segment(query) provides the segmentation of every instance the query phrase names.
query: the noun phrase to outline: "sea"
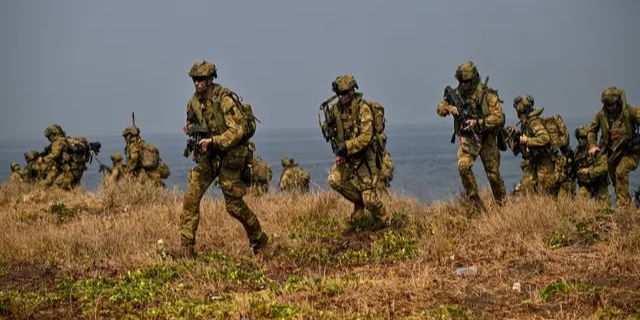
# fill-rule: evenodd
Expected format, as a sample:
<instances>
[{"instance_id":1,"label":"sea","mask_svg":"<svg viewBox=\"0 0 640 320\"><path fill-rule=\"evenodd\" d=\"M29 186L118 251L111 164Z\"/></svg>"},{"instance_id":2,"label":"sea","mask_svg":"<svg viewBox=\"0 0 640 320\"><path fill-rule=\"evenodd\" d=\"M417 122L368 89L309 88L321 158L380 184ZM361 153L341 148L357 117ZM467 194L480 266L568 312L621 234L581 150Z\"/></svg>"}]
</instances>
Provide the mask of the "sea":
<instances>
[{"instance_id":1,"label":"sea","mask_svg":"<svg viewBox=\"0 0 640 320\"><path fill-rule=\"evenodd\" d=\"M414 197L425 203L453 198L461 195L462 189L457 169L456 144L451 144L452 126L448 118L436 124L388 125L388 147L395 163L395 172L391 190L396 194ZM280 160L284 157L291 157L311 174L312 186L315 190L328 188L327 181L328 172L334 160L329 144L325 142L318 128L292 129L263 129L259 128L254 138L258 155L271 164L273 172L271 192L276 192L278 179L282 171ZM171 174L166 181L167 187L185 191L188 171L193 165L192 160L182 156L187 137L181 132L147 134L143 133L143 139L159 147L161 158L170 166ZM7 181L10 175L10 162L17 161L24 166L23 153L29 150L41 150L48 144L44 137L40 139L26 139L0 140L0 181ZM111 136L85 136L91 141L98 141L102 143L102 149L97 159L92 162L82 178L82 186L88 190L97 190L101 180L98 160L110 166L110 154L115 151L123 152L124 143L120 134ZM520 159L508 150L501 153L501 173L509 192L521 178ZM478 158L473 168L479 185L487 187L488 183L480 158ZM588 123L589 119L564 119L571 131L581 124ZM634 190L640 183L640 174L636 171L630 175L630 189ZM212 187L211 193L216 197L221 194ZM572 136L572 147L577 144Z\"/></svg>"}]
</instances>

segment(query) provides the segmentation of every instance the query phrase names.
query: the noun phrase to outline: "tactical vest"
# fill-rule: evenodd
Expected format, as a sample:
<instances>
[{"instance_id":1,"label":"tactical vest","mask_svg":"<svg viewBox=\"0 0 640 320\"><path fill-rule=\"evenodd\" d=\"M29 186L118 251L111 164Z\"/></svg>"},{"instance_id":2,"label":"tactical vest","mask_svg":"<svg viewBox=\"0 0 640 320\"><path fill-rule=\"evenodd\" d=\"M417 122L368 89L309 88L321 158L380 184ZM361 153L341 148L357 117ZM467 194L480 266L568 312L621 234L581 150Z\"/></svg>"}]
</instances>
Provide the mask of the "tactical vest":
<instances>
[{"instance_id":1,"label":"tactical vest","mask_svg":"<svg viewBox=\"0 0 640 320\"><path fill-rule=\"evenodd\" d=\"M215 83L206 93L206 97L199 97L198 95L194 95L190 104L191 111L195 113L196 117L200 123L199 124L208 128L215 135L223 134L228 128L224 119L224 112L222 106L222 98L230 93L227 89Z\"/></svg>"},{"instance_id":2,"label":"tactical vest","mask_svg":"<svg viewBox=\"0 0 640 320\"><path fill-rule=\"evenodd\" d=\"M609 144L611 136L611 132L609 122L609 117L604 110L599 114L599 118L598 120L601 131L601 148ZM628 108L624 106L620 116L626 132L622 132L623 136L620 136L620 138L626 137L630 137L633 131L633 127L632 126Z\"/></svg>"},{"instance_id":3,"label":"tactical vest","mask_svg":"<svg viewBox=\"0 0 640 320\"><path fill-rule=\"evenodd\" d=\"M361 93L357 93L349 108L348 112L340 112L337 102L331 110L336 120L337 143L344 143L349 139L359 134L359 128L360 124L359 117L359 109L363 102Z\"/></svg>"}]
</instances>

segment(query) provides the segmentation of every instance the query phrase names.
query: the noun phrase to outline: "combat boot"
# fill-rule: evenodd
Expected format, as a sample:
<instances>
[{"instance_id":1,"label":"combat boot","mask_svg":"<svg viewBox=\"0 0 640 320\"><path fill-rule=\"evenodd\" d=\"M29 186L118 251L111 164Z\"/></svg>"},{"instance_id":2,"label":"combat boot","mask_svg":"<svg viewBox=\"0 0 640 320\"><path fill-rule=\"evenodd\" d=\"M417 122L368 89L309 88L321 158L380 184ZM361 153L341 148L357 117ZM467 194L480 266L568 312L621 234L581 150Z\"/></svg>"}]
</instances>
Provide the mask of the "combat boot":
<instances>
[{"instance_id":1,"label":"combat boot","mask_svg":"<svg viewBox=\"0 0 640 320\"><path fill-rule=\"evenodd\" d=\"M255 240L251 240L251 246L254 254L257 254L268 245L268 241L269 239L267 234L263 232L262 232L260 236Z\"/></svg>"},{"instance_id":2,"label":"combat boot","mask_svg":"<svg viewBox=\"0 0 640 320\"><path fill-rule=\"evenodd\" d=\"M181 245L178 249L172 250L166 253L170 256L175 260L189 260L194 259L196 258L196 254L195 250L194 245Z\"/></svg>"},{"instance_id":3,"label":"combat boot","mask_svg":"<svg viewBox=\"0 0 640 320\"><path fill-rule=\"evenodd\" d=\"M359 220L363 218L366 212L363 204L360 204L356 203L355 205L354 203L354 208L352 212L349 220L351 221L349 222L354 222Z\"/></svg>"}]
</instances>

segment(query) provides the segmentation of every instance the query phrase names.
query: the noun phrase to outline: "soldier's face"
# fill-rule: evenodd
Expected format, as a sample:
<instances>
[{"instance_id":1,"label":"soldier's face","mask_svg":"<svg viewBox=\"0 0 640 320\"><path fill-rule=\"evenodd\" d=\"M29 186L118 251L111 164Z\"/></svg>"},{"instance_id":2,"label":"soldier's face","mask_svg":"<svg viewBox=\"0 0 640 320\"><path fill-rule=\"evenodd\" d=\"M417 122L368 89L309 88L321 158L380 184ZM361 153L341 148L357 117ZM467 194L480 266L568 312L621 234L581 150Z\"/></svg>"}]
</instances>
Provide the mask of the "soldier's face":
<instances>
[{"instance_id":1,"label":"soldier's face","mask_svg":"<svg viewBox=\"0 0 640 320\"><path fill-rule=\"evenodd\" d=\"M200 93L205 91L207 89L209 82L209 78L203 77L194 77L192 78L196 92Z\"/></svg>"},{"instance_id":2,"label":"soldier's face","mask_svg":"<svg viewBox=\"0 0 640 320\"><path fill-rule=\"evenodd\" d=\"M607 112L615 114L619 113L621 109L621 105L617 102L612 103L603 105Z\"/></svg>"},{"instance_id":3,"label":"soldier's face","mask_svg":"<svg viewBox=\"0 0 640 320\"><path fill-rule=\"evenodd\" d=\"M350 104L352 100L352 91L348 91L339 94L339 101L341 105L345 106Z\"/></svg>"},{"instance_id":4,"label":"soldier's face","mask_svg":"<svg viewBox=\"0 0 640 320\"><path fill-rule=\"evenodd\" d=\"M460 80L459 83L459 89L463 94L468 95L472 93L473 93L474 88L475 88L473 79L468 79L470 80Z\"/></svg>"}]
</instances>

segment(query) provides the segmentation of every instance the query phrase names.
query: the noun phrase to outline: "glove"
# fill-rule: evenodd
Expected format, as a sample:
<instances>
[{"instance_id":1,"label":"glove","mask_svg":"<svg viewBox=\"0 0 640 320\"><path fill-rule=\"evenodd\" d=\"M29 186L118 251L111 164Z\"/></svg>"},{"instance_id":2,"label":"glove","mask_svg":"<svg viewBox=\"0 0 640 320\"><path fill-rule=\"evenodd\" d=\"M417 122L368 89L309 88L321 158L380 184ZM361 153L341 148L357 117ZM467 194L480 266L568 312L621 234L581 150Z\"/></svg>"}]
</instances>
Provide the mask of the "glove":
<instances>
[{"instance_id":1,"label":"glove","mask_svg":"<svg viewBox=\"0 0 640 320\"><path fill-rule=\"evenodd\" d=\"M339 157L343 157L343 158L348 156L348 152L347 150L346 143L345 142L338 144L338 150L337 148L336 155Z\"/></svg>"}]
</instances>

